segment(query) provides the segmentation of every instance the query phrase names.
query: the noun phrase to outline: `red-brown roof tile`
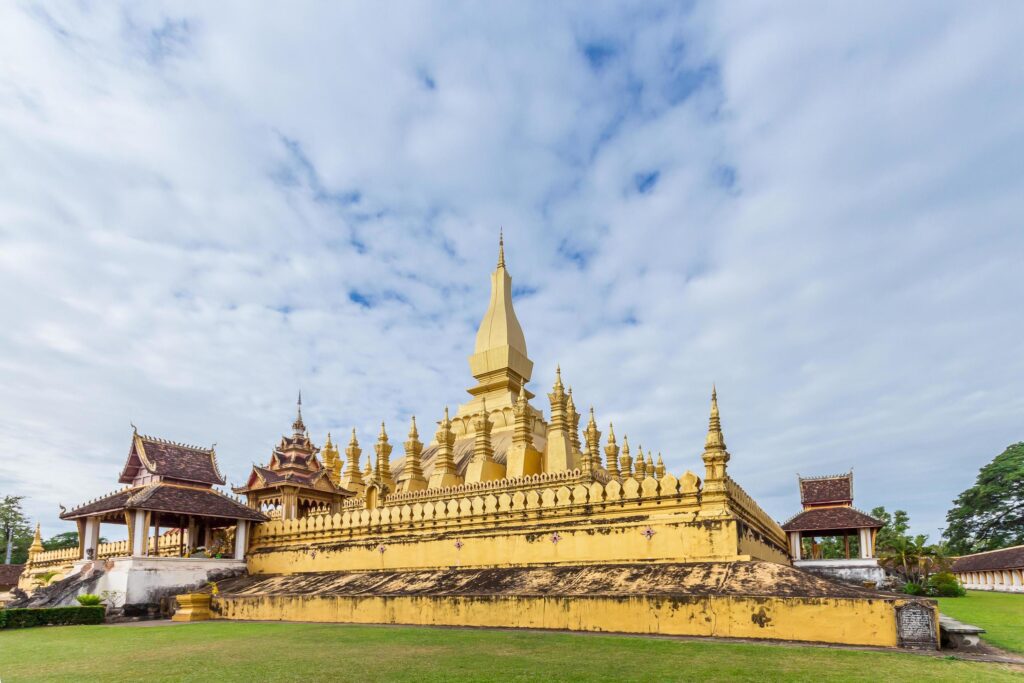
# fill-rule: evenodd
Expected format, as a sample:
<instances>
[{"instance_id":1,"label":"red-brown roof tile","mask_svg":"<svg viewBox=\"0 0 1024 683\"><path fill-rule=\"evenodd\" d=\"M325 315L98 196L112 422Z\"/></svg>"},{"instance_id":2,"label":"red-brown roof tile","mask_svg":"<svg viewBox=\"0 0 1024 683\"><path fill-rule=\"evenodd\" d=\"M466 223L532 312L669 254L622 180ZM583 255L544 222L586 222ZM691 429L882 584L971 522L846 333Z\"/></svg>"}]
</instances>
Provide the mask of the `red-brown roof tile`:
<instances>
[{"instance_id":1,"label":"red-brown roof tile","mask_svg":"<svg viewBox=\"0 0 1024 683\"><path fill-rule=\"evenodd\" d=\"M225 481L217 466L213 449L206 449L163 441L147 437L141 437L146 457L155 467L155 473L170 478L201 483L223 485Z\"/></svg>"},{"instance_id":2,"label":"red-brown roof tile","mask_svg":"<svg viewBox=\"0 0 1024 683\"><path fill-rule=\"evenodd\" d=\"M264 521L268 519L265 515L212 489L192 488L158 483L117 492L95 501L66 512L61 515L61 519L71 519L121 509L139 509L188 515Z\"/></svg>"},{"instance_id":3,"label":"red-brown roof tile","mask_svg":"<svg viewBox=\"0 0 1024 683\"><path fill-rule=\"evenodd\" d=\"M18 580L24 569L24 564L4 564L0 563L0 589L11 586L17 585Z\"/></svg>"},{"instance_id":4,"label":"red-brown roof tile","mask_svg":"<svg viewBox=\"0 0 1024 683\"><path fill-rule=\"evenodd\" d=\"M883 526L882 522L852 507L833 507L829 508L815 508L803 511L792 518L782 525L782 529L786 531L815 531L838 530L862 528L879 528Z\"/></svg>"},{"instance_id":5,"label":"red-brown roof tile","mask_svg":"<svg viewBox=\"0 0 1024 683\"><path fill-rule=\"evenodd\" d=\"M800 478L801 502L805 505L811 504L846 503L852 502L853 496L852 473L826 477Z\"/></svg>"},{"instance_id":6,"label":"red-brown roof tile","mask_svg":"<svg viewBox=\"0 0 1024 683\"><path fill-rule=\"evenodd\" d=\"M978 553L957 558L952 565L952 571L956 572L979 571L991 571L1024 568L1024 545L1021 545L1003 549Z\"/></svg>"}]
</instances>

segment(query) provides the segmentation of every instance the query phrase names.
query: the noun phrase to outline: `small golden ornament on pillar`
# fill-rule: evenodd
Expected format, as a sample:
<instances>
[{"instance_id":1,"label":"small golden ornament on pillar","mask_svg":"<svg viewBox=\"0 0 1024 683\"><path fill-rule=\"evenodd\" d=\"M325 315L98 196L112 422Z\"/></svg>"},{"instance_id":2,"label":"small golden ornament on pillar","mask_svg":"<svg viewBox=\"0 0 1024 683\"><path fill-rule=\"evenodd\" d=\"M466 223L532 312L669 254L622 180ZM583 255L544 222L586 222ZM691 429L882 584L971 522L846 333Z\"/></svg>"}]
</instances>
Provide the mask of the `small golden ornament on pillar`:
<instances>
[{"instance_id":1,"label":"small golden ornament on pillar","mask_svg":"<svg viewBox=\"0 0 1024 683\"><path fill-rule=\"evenodd\" d=\"M619 449L617 445L612 423L610 423L609 428L607 444L605 450L607 460L606 468L609 474L614 477L620 476L618 459Z\"/></svg>"},{"instance_id":2,"label":"small golden ornament on pillar","mask_svg":"<svg viewBox=\"0 0 1024 683\"><path fill-rule=\"evenodd\" d=\"M422 490L427 487L427 481L422 471L421 456L423 445L419 440L415 417L414 415L411 420L411 426L408 439L404 444L406 456L406 464L404 470L405 476L398 489L403 492Z\"/></svg>"}]
</instances>

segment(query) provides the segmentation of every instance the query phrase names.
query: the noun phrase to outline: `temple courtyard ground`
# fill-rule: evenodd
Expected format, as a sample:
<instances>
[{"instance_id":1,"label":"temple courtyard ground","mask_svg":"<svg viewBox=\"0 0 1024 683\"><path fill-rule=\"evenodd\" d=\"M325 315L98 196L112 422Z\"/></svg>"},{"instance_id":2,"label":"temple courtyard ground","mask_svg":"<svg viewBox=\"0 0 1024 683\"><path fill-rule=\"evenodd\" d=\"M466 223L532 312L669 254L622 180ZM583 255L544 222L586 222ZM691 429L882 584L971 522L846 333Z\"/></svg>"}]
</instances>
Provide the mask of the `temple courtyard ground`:
<instances>
[{"instance_id":1,"label":"temple courtyard ground","mask_svg":"<svg viewBox=\"0 0 1024 683\"><path fill-rule=\"evenodd\" d=\"M968 591L967 598L940 598L939 603L941 612L962 622L979 626L985 628L984 641L1008 651L1024 654L1024 594L1001 593L981 591Z\"/></svg>"},{"instance_id":2,"label":"temple courtyard ground","mask_svg":"<svg viewBox=\"0 0 1024 683\"><path fill-rule=\"evenodd\" d=\"M1024 666L961 660L939 655L741 642L526 631L290 623L216 622L142 625L56 627L0 632L0 679L5 683L24 681L309 681L328 680L395 681L661 681L692 680L745 681L1024 681Z\"/></svg>"}]
</instances>

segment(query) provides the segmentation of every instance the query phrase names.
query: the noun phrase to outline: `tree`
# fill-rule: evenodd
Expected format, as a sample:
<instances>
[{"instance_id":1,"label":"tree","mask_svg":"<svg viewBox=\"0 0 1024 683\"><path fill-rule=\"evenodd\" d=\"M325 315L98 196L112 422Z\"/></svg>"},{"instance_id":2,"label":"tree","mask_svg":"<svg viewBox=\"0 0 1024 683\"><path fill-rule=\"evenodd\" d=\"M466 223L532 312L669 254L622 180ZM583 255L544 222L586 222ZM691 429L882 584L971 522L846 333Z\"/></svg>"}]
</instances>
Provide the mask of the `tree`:
<instances>
[{"instance_id":1,"label":"tree","mask_svg":"<svg viewBox=\"0 0 1024 683\"><path fill-rule=\"evenodd\" d=\"M78 533L75 531L58 534L42 542L45 550L54 550L78 547L79 541Z\"/></svg>"},{"instance_id":2,"label":"tree","mask_svg":"<svg viewBox=\"0 0 1024 683\"><path fill-rule=\"evenodd\" d=\"M951 552L958 554L967 554L1024 544L1024 441L1008 447L990 463L981 468L975 484L958 496L946 519L949 525L944 534Z\"/></svg>"},{"instance_id":3,"label":"tree","mask_svg":"<svg viewBox=\"0 0 1024 683\"><path fill-rule=\"evenodd\" d=\"M882 546L889 545L897 539L906 536L909 526L909 516L904 510L897 510L891 514L887 512L884 506L875 507L871 512L871 516L883 522L884 526L879 531L876 538L876 546Z\"/></svg>"},{"instance_id":4,"label":"tree","mask_svg":"<svg viewBox=\"0 0 1024 683\"><path fill-rule=\"evenodd\" d=\"M26 534L30 534L29 521L21 509L21 502L25 496L5 496L0 501L0 542L5 543L4 564L10 564L15 559L20 559L14 555L15 547L19 540L23 539Z\"/></svg>"},{"instance_id":5,"label":"tree","mask_svg":"<svg viewBox=\"0 0 1024 683\"><path fill-rule=\"evenodd\" d=\"M904 510L897 510L890 514L882 507L876 507L871 511L871 515L884 523L876 538L876 550L881 564L901 578L904 582L924 585L933 571L942 570L948 564L946 549L940 544L929 544L927 535L920 534L915 536L909 535L909 516Z\"/></svg>"},{"instance_id":6,"label":"tree","mask_svg":"<svg viewBox=\"0 0 1024 683\"><path fill-rule=\"evenodd\" d=\"M43 541L44 550L53 550L71 548L77 548L79 544L79 536L77 531L71 531L58 534L48 539ZM101 537L98 543L107 543L108 539Z\"/></svg>"}]
</instances>

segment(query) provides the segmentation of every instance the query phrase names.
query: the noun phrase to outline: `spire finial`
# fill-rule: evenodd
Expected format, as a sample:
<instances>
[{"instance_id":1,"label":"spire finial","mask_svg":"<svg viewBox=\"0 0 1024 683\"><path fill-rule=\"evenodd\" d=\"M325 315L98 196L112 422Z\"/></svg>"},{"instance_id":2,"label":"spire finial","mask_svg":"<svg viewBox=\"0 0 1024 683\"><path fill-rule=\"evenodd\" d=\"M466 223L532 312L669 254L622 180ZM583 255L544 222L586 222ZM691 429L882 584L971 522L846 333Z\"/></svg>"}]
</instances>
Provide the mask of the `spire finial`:
<instances>
[{"instance_id":1,"label":"spire finial","mask_svg":"<svg viewBox=\"0 0 1024 683\"><path fill-rule=\"evenodd\" d=\"M721 424L719 410L717 402L717 390L713 384L709 422L709 426L705 444L706 450L720 450L724 451L726 448L721 428Z\"/></svg>"},{"instance_id":2,"label":"spire finial","mask_svg":"<svg viewBox=\"0 0 1024 683\"><path fill-rule=\"evenodd\" d=\"M296 419L293 423L293 435L296 437L301 437L306 430L302 417L301 408L302 404L301 395L301 389L298 393L297 408L297 415Z\"/></svg>"},{"instance_id":3,"label":"spire finial","mask_svg":"<svg viewBox=\"0 0 1024 683\"><path fill-rule=\"evenodd\" d=\"M497 267L500 268L505 268L505 263L503 243L503 228L499 228L499 251Z\"/></svg>"},{"instance_id":4,"label":"spire finial","mask_svg":"<svg viewBox=\"0 0 1024 683\"><path fill-rule=\"evenodd\" d=\"M418 433L415 416L413 415L411 418L411 426L409 434L409 437L413 439L418 438Z\"/></svg>"}]
</instances>

